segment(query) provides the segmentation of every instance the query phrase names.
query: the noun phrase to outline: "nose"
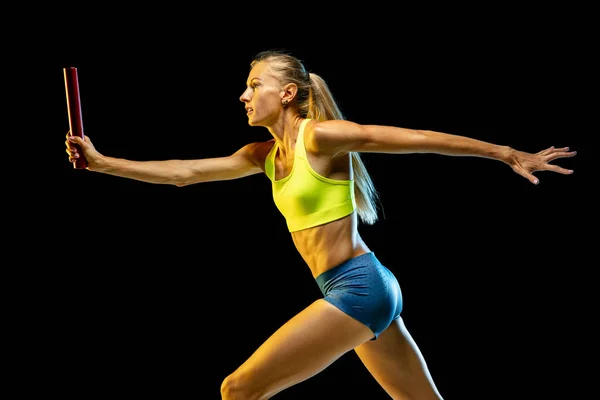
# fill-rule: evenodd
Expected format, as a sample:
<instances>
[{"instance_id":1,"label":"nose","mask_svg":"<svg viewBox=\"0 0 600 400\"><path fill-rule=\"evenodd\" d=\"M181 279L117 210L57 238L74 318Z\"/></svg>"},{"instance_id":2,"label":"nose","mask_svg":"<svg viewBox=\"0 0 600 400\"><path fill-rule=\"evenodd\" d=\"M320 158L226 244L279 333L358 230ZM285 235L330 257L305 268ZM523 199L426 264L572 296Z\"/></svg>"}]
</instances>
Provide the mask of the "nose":
<instances>
[{"instance_id":1,"label":"nose","mask_svg":"<svg viewBox=\"0 0 600 400\"><path fill-rule=\"evenodd\" d=\"M249 89L246 89L242 94L239 99L241 100L239 101L245 102L243 103L250 101L249 94L248 96Z\"/></svg>"}]
</instances>

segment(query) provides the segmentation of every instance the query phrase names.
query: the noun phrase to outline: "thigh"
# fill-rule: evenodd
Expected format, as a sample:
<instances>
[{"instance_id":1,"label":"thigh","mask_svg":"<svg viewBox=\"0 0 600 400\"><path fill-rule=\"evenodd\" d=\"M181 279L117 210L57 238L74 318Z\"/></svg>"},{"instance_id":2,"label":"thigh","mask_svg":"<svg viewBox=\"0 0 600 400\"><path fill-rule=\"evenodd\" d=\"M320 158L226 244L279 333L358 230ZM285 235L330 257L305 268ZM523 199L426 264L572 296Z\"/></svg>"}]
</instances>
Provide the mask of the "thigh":
<instances>
[{"instance_id":1,"label":"thigh","mask_svg":"<svg viewBox=\"0 0 600 400\"><path fill-rule=\"evenodd\" d=\"M377 340L366 342L354 349L365 366L387 393L394 399L435 400L442 399L434 383L424 359L415 342L406 328L401 317L394 320L390 326L382 333Z\"/></svg>"},{"instance_id":2,"label":"thigh","mask_svg":"<svg viewBox=\"0 0 600 400\"><path fill-rule=\"evenodd\" d=\"M391 271L381 264L372 252L351 259L319 275L316 280L325 300L367 326L374 332L374 339L389 326L392 320L400 315L402 308L402 294L398 281Z\"/></svg>"},{"instance_id":3,"label":"thigh","mask_svg":"<svg viewBox=\"0 0 600 400\"><path fill-rule=\"evenodd\" d=\"M233 387L243 388L243 393L263 396L272 395L312 376L321 371L345 353L371 338L374 333L364 325L320 298L288 321L262 344L228 379Z\"/></svg>"}]
</instances>

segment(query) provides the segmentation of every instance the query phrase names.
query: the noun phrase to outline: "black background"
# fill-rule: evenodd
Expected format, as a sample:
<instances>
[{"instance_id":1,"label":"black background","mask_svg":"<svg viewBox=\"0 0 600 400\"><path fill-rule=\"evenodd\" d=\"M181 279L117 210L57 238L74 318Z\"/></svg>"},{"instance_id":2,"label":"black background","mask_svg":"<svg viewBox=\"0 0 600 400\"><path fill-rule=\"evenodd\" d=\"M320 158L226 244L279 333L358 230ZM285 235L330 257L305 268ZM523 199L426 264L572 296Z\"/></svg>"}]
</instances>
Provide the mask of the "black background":
<instances>
[{"instance_id":1,"label":"black background","mask_svg":"<svg viewBox=\"0 0 600 400\"><path fill-rule=\"evenodd\" d=\"M584 253L592 243L584 232L594 231L591 194L584 181L584 136L590 134L581 117L592 108L577 95L589 82L581 67L588 56L585 31L537 21L530 16L505 18L498 24L488 13L441 26L428 17L364 18L372 27L330 15L336 27L316 17L269 17L254 9L229 18L225 12L206 13L196 20L181 9L173 18L155 11L102 18L65 16L44 29L33 28L37 40L19 48L27 62L27 107L36 163L21 160L28 196L28 246L19 252L25 271L15 286L22 287L20 300L29 310L21 316L36 328L26 332L37 361L27 367L47 378L32 387L67 398L122 397L218 399L220 382L251 354L274 330L321 295L292 243L284 221L273 204L268 178L258 175L235 181L207 183L182 188L147 184L72 168L63 145L68 126L62 67L78 67L85 132L102 154L136 160L215 157L230 154L248 142L270 139L267 129L249 127L240 98L254 53L269 48L287 49L327 81L347 118L358 123L391 125L461 134L531 152L568 145L580 154L555 163L576 170L571 176L539 171L540 184L536 187L498 161L421 154L403 155L364 154L363 158L382 197L384 210L376 226L360 226L360 233L382 262L398 276L405 297L404 320L425 356L437 385L446 399L489 399L519 392L519 398L537 398L541 392L576 391L587 370L578 362L591 350L582 344L588 336L590 263ZM388 398L352 352L318 375L275 396L282 399Z\"/></svg>"}]
</instances>

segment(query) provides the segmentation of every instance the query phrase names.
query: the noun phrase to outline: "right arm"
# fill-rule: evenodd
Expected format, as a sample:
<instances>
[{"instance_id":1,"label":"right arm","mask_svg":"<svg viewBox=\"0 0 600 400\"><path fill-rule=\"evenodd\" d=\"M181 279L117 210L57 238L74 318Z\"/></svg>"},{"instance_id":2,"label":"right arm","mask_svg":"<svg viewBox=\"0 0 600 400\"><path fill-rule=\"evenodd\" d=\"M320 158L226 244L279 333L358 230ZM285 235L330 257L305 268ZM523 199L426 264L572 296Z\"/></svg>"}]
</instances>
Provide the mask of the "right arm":
<instances>
[{"instance_id":1,"label":"right arm","mask_svg":"<svg viewBox=\"0 0 600 400\"><path fill-rule=\"evenodd\" d=\"M88 163L87 169L93 171L155 184L168 184L178 186L184 186L197 183L215 181L236 179L263 172L257 161L255 155L257 143L248 144L229 156L212 158L188 160L138 161L109 157L100 154L94 147L88 135L84 140L76 136L67 135L67 151L71 163L80 156L74 144L80 145Z\"/></svg>"}]
</instances>

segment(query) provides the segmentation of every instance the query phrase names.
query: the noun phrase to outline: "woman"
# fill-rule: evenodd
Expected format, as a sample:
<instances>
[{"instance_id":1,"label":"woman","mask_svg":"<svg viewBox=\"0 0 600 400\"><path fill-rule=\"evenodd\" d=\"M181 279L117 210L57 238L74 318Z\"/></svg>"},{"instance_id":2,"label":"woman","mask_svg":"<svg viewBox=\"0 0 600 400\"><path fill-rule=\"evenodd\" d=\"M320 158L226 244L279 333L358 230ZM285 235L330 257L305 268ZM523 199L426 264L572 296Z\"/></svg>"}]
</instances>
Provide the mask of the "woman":
<instances>
[{"instance_id":1,"label":"woman","mask_svg":"<svg viewBox=\"0 0 600 400\"><path fill-rule=\"evenodd\" d=\"M221 386L222 399L266 399L318 373L352 348L382 388L394 399L442 399L419 350L402 321L402 293L398 282L392 273L380 263L358 232L358 223L372 224L377 221L377 193L360 157L359 153L434 153L447 155L484 157L506 163L518 174L537 185L536 171L551 171L567 175L574 172L549 163L555 159L574 156L577 152L552 147L534 154L465 137L438 132L415 130L389 126L363 125L345 120L323 79L316 74L307 72L300 60L283 52L267 51L258 54L252 62L245 89L240 98L246 107L249 126L265 126L272 136L270 140L248 144L229 156L196 160L134 161L104 156L95 149L88 135L84 140L67 134L66 144L70 163L85 155L88 170L158 184L182 186L203 182L236 179L263 172L271 180L275 203L285 218L294 243L324 295L286 323L269 338L238 368L225 378Z\"/></svg>"}]
</instances>

